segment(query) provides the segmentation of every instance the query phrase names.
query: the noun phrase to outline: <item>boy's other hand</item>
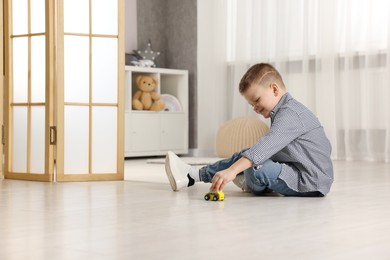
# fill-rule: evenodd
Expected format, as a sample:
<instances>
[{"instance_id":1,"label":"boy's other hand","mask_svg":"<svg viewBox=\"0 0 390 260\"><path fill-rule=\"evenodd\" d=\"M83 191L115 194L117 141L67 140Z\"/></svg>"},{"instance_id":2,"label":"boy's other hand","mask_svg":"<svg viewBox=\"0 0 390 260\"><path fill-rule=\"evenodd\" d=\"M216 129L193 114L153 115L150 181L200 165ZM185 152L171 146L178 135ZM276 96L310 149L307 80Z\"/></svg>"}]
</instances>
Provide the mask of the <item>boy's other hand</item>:
<instances>
[{"instance_id":1,"label":"boy's other hand","mask_svg":"<svg viewBox=\"0 0 390 260\"><path fill-rule=\"evenodd\" d=\"M231 181L234 180L237 174L233 171L228 168L228 169L223 170L216 173L212 179L212 184L210 189L213 190L217 191L221 191L224 187L227 184Z\"/></svg>"}]
</instances>

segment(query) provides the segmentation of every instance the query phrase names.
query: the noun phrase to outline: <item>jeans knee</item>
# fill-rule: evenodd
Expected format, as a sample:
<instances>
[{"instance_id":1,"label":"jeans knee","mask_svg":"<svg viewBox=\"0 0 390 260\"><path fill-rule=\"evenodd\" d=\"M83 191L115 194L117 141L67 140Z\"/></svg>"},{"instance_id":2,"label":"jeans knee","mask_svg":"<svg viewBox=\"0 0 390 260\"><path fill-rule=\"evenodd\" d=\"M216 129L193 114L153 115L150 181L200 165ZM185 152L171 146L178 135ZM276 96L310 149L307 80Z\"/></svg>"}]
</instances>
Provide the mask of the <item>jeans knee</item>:
<instances>
[{"instance_id":1,"label":"jeans knee","mask_svg":"<svg viewBox=\"0 0 390 260\"><path fill-rule=\"evenodd\" d=\"M255 170L255 174L256 178L257 178L266 185L270 185L270 182L274 181L278 178L282 168L280 163L276 162L274 162L271 160L267 160L259 168Z\"/></svg>"},{"instance_id":2,"label":"jeans knee","mask_svg":"<svg viewBox=\"0 0 390 260\"><path fill-rule=\"evenodd\" d=\"M254 192L254 193L263 191L266 187L262 181L255 176L255 172L253 168L250 168L244 171L244 175L245 179L246 187L248 190L249 191Z\"/></svg>"}]
</instances>

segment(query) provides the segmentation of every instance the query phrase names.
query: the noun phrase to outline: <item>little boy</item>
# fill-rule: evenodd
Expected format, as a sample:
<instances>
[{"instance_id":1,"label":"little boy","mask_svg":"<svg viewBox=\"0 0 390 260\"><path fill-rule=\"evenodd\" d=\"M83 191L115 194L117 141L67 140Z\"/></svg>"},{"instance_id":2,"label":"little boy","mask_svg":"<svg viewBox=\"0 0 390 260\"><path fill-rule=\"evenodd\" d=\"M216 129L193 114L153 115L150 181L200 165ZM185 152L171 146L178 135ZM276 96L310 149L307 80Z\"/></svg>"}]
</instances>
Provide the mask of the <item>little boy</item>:
<instances>
[{"instance_id":1,"label":"little boy","mask_svg":"<svg viewBox=\"0 0 390 260\"><path fill-rule=\"evenodd\" d=\"M167 153L165 165L166 171L172 190L176 191L184 187L189 187L200 181L212 183L210 190L222 190L227 183L232 181L243 190L258 195L271 190L286 196L317 197L326 195L329 191L333 181L333 168L331 158L331 146L318 119L311 111L292 97L286 90L284 83L280 74L272 65L261 63L252 66L241 79L239 86L239 91L256 112L264 117L271 119L270 131L251 147L234 154L230 157L199 169L192 167L184 162L172 152Z\"/></svg>"}]
</instances>

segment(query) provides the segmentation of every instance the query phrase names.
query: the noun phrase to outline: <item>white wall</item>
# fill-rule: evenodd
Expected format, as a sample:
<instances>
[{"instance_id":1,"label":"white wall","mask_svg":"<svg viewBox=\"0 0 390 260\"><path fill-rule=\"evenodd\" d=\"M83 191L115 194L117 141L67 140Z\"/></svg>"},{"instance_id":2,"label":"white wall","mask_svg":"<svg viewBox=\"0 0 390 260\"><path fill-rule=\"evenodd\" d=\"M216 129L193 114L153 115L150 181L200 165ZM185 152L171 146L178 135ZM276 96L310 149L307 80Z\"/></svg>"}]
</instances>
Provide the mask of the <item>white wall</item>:
<instances>
[{"instance_id":1,"label":"white wall","mask_svg":"<svg viewBox=\"0 0 390 260\"><path fill-rule=\"evenodd\" d=\"M197 66L198 76L198 123L197 127L198 135L198 149L194 151L194 154L204 156L215 154L215 140L216 134L220 126L227 120L228 110L227 82L226 80L227 76L225 37L220 33L224 33L226 24L225 17L215 15L222 12L213 12L224 7L224 0L198 0L198 10L197 14L198 28L198 51L197 56L198 62Z\"/></svg>"}]
</instances>

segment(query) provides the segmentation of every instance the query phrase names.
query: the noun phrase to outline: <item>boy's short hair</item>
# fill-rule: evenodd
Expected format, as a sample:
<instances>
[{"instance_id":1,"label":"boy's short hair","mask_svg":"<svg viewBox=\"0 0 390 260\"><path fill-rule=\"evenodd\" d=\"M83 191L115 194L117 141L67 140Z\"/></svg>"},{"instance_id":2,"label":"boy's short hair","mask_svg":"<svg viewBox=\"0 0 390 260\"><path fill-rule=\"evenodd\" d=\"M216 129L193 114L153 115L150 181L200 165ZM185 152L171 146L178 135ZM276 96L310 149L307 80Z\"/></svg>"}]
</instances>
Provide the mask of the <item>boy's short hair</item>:
<instances>
[{"instance_id":1,"label":"boy's short hair","mask_svg":"<svg viewBox=\"0 0 390 260\"><path fill-rule=\"evenodd\" d=\"M260 85L267 86L268 84L275 83L279 85L282 89L286 89L282 78L280 74L272 65L265 63L260 63L252 66L247 71L243 76L239 84L239 89L240 93L244 93L253 83Z\"/></svg>"}]
</instances>

